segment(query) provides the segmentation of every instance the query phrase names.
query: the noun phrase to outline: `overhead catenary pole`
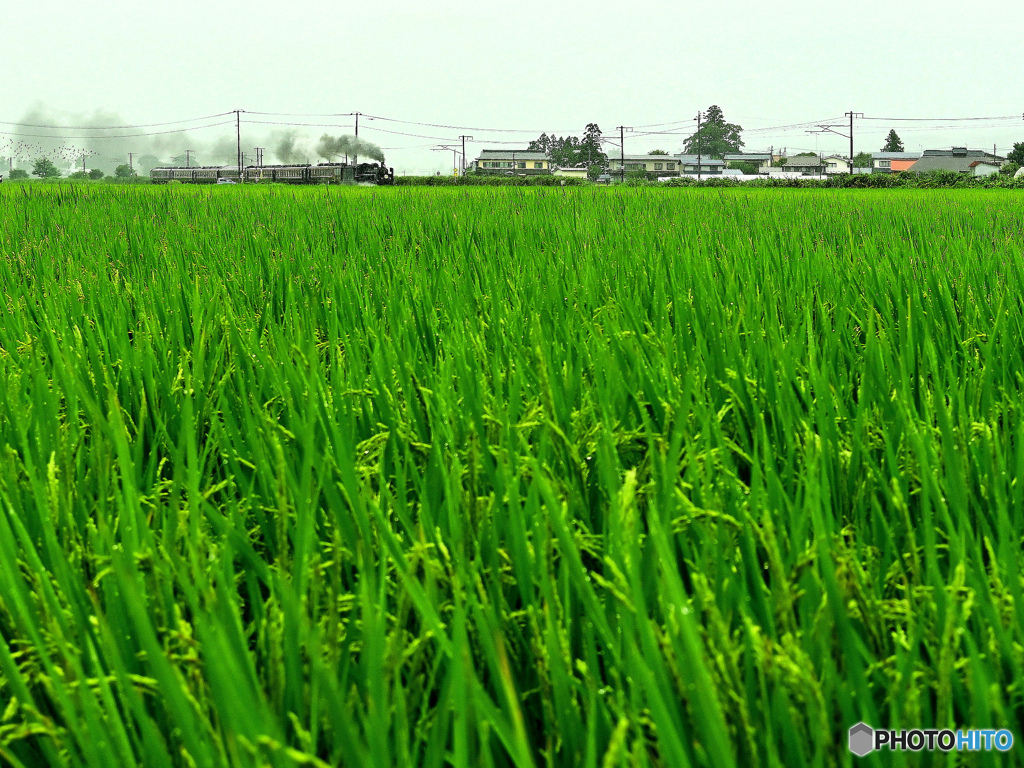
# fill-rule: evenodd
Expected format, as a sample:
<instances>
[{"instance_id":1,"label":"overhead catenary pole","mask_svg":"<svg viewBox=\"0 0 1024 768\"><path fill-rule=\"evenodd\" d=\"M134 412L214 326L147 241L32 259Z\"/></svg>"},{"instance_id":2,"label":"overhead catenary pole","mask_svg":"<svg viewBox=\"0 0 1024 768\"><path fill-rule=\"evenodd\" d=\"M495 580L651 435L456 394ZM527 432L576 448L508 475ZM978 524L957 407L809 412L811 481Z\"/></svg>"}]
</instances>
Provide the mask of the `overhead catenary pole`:
<instances>
[{"instance_id":1,"label":"overhead catenary pole","mask_svg":"<svg viewBox=\"0 0 1024 768\"><path fill-rule=\"evenodd\" d=\"M850 148L849 148L851 163L850 168L852 176L854 173L854 166L853 162L854 154L854 137L853 126L854 112L851 111L847 113L849 117L849 136Z\"/></svg>"},{"instance_id":2,"label":"overhead catenary pole","mask_svg":"<svg viewBox=\"0 0 1024 768\"><path fill-rule=\"evenodd\" d=\"M624 133L627 131L633 131L632 127L629 127L620 125L616 127L620 132L620 182L624 182L625 176L625 163L624 140Z\"/></svg>"},{"instance_id":3,"label":"overhead catenary pole","mask_svg":"<svg viewBox=\"0 0 1024 768\"><path fill-rule=\"evenodd\" d=\"M697 152L697 168L698 182L700 182L702 177L701 170L701 165L702 159L701 148L702 138L700 133L701 129L702 112L698 111L696 118L697 122L697 132L696 136Z\"/></svg>"},{"instance_id":4,"label":"overhead catenary pole","mask_svg":"<svg viewBox=\"0 0 1024 768\"><path fill-rule=\"evenodd\" d=\"M242 165L242 156L240 136L240 114L241 110L235 109L236 119L236 147L237 157L236 155L239 178L239 183L244 183L244 175Z\"/></svg>"},{"instance_id":5,"label":"overhead catenary pole","mask_svg":"<svg viewBox=\"0 0 1024 768\"><path fill-rule=\"evenodd\" d=\"M195 152L193 151L195 150L187 150L189 149L185 150L186 158L186 168L190 167L190 154Z\"/></svg>"},{"instance_id":6,"label":"overhead catenary pole","mask_svg":"<svg viewBox=\"0 0 1024 768\"><path fill-rule=\"evenodd\" d=\"M359 132L359 117L361 113L356 112L354 113L355 119L355 136L358 140ZM358 155L357 153L353 155L353 165L358 165Z\"/></svg>"},{"instance_id":7,"label":"overhead catenary pole","mask_svg":"<svg viewBox=\"0 0 1024 768\"><path fill-rule=\"evenodd\" d=\"M459 135L462 142L462 156L461 175L465 175L467 163L466 160L466 155L465 144L467 140L473 140L473 136Z\"/></svg>"}]
</instances>

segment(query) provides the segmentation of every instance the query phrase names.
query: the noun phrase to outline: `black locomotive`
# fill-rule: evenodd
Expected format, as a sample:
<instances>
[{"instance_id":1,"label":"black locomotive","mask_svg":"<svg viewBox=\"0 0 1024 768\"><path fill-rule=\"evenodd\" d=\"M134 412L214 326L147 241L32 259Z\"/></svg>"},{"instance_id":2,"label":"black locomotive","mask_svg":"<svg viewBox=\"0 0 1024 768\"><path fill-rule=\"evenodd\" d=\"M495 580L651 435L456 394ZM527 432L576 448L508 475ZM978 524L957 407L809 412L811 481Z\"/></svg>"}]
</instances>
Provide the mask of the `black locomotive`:
<instances>
[{"instance_id":1,"label":"black locomotive","mask_svg":"<svg viewBox=\"0 0 1024 768\"><path fill-rule=\"evenodd\" d=\"M394 169L386 167L383 163L368 162L356 164L335 163L246 166L240 175L237 167L230 166L174 167L158 167L149 171L152 183L167 183L174 180L183 183L214 184L222 183L254 183L262 181L297 184L366 183L382 185L394 184Z\"/></svg>"}]
</instances>

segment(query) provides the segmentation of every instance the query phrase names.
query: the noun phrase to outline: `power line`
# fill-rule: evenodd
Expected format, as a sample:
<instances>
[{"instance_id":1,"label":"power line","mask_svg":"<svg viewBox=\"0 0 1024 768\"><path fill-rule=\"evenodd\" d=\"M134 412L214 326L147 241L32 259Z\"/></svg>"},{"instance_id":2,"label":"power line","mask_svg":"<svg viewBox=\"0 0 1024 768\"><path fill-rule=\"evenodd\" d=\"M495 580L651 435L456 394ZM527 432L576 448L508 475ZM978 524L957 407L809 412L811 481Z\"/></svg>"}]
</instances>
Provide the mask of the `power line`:
<instances>
[{"instance_id":1,"label":"power line","mask_svg":"<svg viewBox=\"0 0 1024 768\"><path fill-rule=\"evenodd\" d=\"M192 122L199 122L232 114L230 111L207 116L180 120L146 124L137 124L102 126L68 126L24 123L19 121L0 121L0 125L11 125L45 129L64 130L119 130L176 125Z\"/></svg>"},{"instance_id":2,"label":"power line","mask_svg":"<svg viewBox=\"0 0 1024 768\"><path fill-rule=\"evenodd\" d=\"M225 121L212 124L173 130L132 134L108 135L96 135L74 136L43 134L29 134L17 132L0 131L0 135L19 137L41 138L67 140L75 139L104 140L145 137L181 133L226 125L230 124L235 121Z\"/></svg>"},{"instance_id":3,"label":"power line","mask_svg":"<svg viewBox=\"0 0 1024 768\"><path fill-rule=\"evenodd\" d=\"M1014 115L1012 116L974 117L946 118L902 118L880 117L866 117L861 119L894 122L939 122L946 123L950 122L989 121L999 120L1000 121L1020 121L1021 115Z\"/></svg>"}]
</instances>

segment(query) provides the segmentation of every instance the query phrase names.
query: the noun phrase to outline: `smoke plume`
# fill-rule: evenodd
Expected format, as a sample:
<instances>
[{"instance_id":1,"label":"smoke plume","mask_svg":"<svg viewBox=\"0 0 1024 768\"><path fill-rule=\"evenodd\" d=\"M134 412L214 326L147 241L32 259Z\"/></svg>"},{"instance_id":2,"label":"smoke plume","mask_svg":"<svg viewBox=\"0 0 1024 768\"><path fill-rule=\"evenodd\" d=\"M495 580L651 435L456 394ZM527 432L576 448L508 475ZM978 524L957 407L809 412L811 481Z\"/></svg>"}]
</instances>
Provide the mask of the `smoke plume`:
<instances>
[{"instance_id":1,"label":"smoke plume","mask_svg":"<svg viewBox=\"0 0 1024 768\"><path fill-rule=\"evenodd\" d=\"M384 164L384 154L379 146L352 135L345 134L335 137L325 133L321 137L317 147L317 155L330 161L343 155L368 157Z\"/></svg>"},{"instance_id":2,"label":"smoke plume","mask_svg":"<svg viewBox=\"0 0 1024 768\"><path fill-rule=\"evenodd\" d=\"M280 163L308 163L312 153L300 138L297 131L289 130L290 131L277 132L272 143L274 147L274 153Z\"/></svg>"},{"instance_id":3,"label":"smoke plume","mask_svg":"<svg viewBox=\"0 0 1024 768\"><path fill-rule=\"evenodd\" d=\"M83 168L83 155L87 169L99 168L109 175L132 154L135 170L142 175L160 165L185 165L188 150L188 163L194 166L236 165L237 155L234 115L226 115L203 121L195 128L180 123L163 125L133 125L115 112L100 109L90 114L53 110L40 104L30 108L10 130L11 136L0 136L0 155L4 173L8 167L31 169L33 161L46 157L64 171ZM315 163L317 156L330 160L346 155L384 161L384 154L377 145L350 135L334 137L324 134L316 145L312 138L292 129L258 132L242 122L242 146L246 165L254 162L253 146L267 147L267 161L272 153L280 163Z\"/></svg>"}]
</instances>

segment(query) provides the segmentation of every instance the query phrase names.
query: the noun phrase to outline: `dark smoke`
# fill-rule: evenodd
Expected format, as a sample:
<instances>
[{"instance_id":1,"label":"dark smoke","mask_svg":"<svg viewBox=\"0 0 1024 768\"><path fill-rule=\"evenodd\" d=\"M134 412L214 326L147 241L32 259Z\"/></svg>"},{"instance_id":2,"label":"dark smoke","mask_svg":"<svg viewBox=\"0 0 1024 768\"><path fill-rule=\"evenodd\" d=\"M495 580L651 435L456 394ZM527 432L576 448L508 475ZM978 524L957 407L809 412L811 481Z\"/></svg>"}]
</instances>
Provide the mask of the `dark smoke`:
<instances>
[{"instance_id":1,"label":"dark smoke","mask_svg":"<svg viewBox=\"0 0 1024 768\"><path fill-rule=\"evenodd\" d=\"M373 159L383 164L385 159L381 148L377 145L354 136L345 134L335 137L325 133L321 137L317 147L317 155L330 161L347 154L350 158L356 155Z\"/></svg>"},{"instance_id":2,"label":"dark smoke","mask_svg":"<svg viewBox=\"0 0 1024 768\"><path fill-rule=\"evenodd\" d=\"M296 131L285 131L275 134L274 153L281 163L308 163L311 153L307 147L303 145Z\"/></svg>"}]
</instances>

